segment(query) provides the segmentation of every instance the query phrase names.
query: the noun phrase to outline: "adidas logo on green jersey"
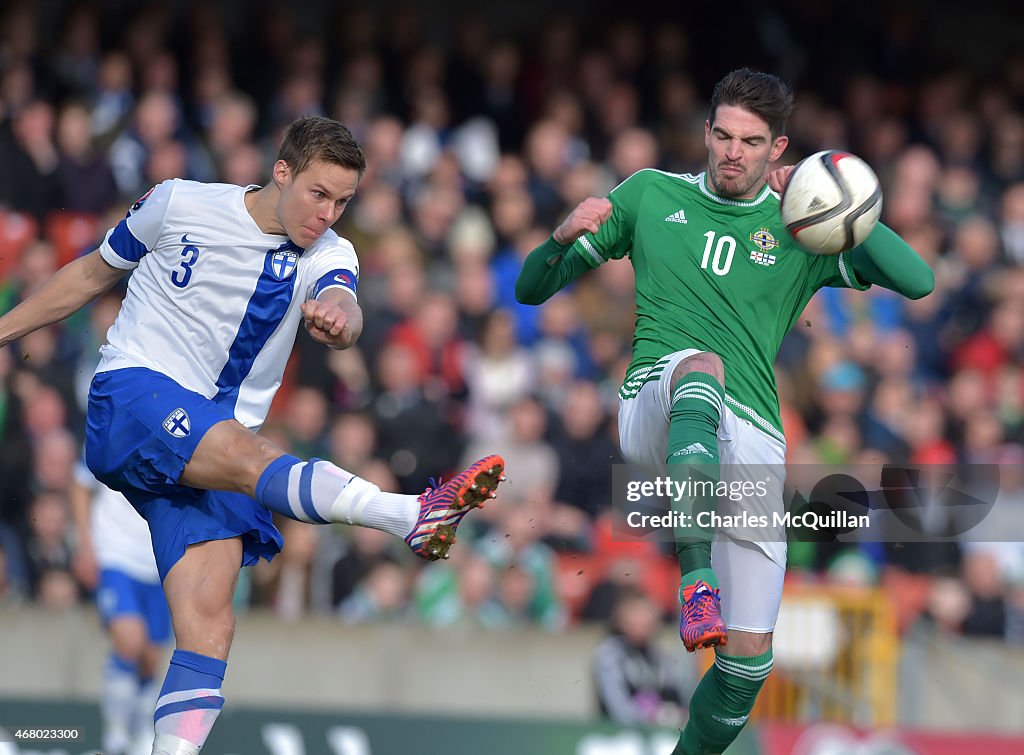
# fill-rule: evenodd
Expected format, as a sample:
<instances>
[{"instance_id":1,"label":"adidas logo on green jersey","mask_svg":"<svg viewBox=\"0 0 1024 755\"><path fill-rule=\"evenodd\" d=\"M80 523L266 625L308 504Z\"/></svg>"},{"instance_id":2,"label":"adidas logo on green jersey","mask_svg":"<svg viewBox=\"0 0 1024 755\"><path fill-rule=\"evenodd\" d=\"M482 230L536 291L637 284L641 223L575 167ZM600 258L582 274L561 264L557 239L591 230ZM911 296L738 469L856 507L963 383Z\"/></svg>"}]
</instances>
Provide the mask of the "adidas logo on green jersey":
<instances>
[{"instance_id":1,"label":"adidas logo on green jersey","mask_svg":"<svg viewBox=\"0 0 1024 755\"><path fill-rule=\"evenodd\" d=\"M683 209L680 209L665 218L665 221L685 224L688 222L685 216L685 213Z\"/></svg>"}]
</instances>

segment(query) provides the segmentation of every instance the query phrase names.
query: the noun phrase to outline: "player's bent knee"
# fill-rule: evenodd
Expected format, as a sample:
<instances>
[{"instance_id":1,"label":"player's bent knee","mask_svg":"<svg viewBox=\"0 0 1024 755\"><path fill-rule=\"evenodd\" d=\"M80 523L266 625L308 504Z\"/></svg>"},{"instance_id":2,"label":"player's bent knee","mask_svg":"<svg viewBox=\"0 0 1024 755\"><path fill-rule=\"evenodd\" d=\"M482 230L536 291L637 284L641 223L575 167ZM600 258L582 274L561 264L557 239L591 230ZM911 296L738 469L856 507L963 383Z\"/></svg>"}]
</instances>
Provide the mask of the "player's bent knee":
<instances>
[{"instance_id":1,"label":"player's bent knee","mask_svg":"<svg viewBox=\"0 0 1024 755\"><path fill-rule=\"evenodd\" d=\"M725 381L725 368L721 358L713 352L701 352L681 360L676 366L672 375L672 385L674 389L686 375L695 372L702 372L710 375L718 380L724 387Z\"/></svg>"},{"instance_id":2,"label":"player's bent knee","mask_svg":"<svg viewBox=\"0 0 1024 755\"><path fill-rule=\"evenodd\" d=\"M236 624L234 613L230 609L213 614L196 613L174 622L174 628L176 647L181 650L185 650L225 660L232 643Z\"/></svg>"},{"instance_id":3,"label":"player's bent knee","mask_svg":"<svg viewBox=\"0 0 1024 755\"><path fill-rule=\"evenodd\" d=\"M729 630L728 635L728 643L726 653L731 656L751 657L762 655L772 649L772 633L765 633Z\"/></svg>"}]
</instances>

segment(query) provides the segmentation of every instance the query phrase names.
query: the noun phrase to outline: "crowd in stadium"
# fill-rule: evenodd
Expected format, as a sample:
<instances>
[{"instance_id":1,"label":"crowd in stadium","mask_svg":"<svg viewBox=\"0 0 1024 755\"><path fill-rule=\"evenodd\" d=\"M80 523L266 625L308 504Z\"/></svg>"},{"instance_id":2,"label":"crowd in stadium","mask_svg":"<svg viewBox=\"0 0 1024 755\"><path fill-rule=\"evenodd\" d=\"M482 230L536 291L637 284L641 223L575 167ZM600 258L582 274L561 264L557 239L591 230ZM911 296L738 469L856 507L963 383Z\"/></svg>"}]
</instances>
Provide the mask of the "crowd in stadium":
<instances>
[{"instance_id":1,"label":"crowd in stadium","mask_svg":"<svg viewBox=\"0 0 1024 755\"><path fill-rule=\"evenodd\" d=\"M71 4L58 24L30 3L9 3L0 20L0 300L5 312L63 263L94 247L132 202L159 181L176 178L260 185L267 180L281 131L296 115L319 112L349 125L366 150L368 170L337 230L354 244L361 261L359 299L367 318L360 344L351 350L331 352L302 335L265 433L297 455L324 457L390 490L420 493L431 475L446 475L490 450L508 460L509 480L496 502L469 520L450 562L417 564L399 539L366 529L280 522L287 545L274 563L246 571L239 606L269 607L285 619L330 612L346 623L401 619L435 625L536 626L558 630L580 621L609 619L617 596L634 588L648 592L670 616L679 574L663 545L618 542L611 534L612 464L620 463L613 424L633 323L633 281L628 261L604 265L540 309L516 304L513 287L521 261L584 196L601 196L634 171L650 166L673 172L700 172L709 83L733 64L763 65L792 78L799 106L790 125L786 164L825 147L861 154L878 172L885 194L883 217L936 271L936 291L920 302L875 289L865 295L825 289L811 303L787 338L777 368L790 462L801 464L1001 464L1001 488L987 528L991 541L1020 540L1024 532L1024 54L1001 58L997 76L952 64L935 66L902 35L897 13L890 26L863 50L863 66L811 73L793 51L775 54L764 39L752 58L713 69L685 25L604 21L593 37L572 18L553 15L531 37L505 36L485 20L470 15L453 21L448 44L432 43L411 6L383 13L348 5L317 32L305 27L292 6L255 6L250 16L225 18L213 5L196 5L185 14L143 5L115 22L92 4ZM83 437L83 404L98 352L123 289L60 326L38 332L0 353L0 605L34 602L62 611L91 598L76 579L75 536L66 498ZM900 619L904 627L924 620L951 631L1024 643L1024 543L989 541L977 535L944 545L794 543L790 548L790 579L887 586L900 594ZM806 56L831 44L827 35L802 48Z\"/></svg>"}]
</instances>

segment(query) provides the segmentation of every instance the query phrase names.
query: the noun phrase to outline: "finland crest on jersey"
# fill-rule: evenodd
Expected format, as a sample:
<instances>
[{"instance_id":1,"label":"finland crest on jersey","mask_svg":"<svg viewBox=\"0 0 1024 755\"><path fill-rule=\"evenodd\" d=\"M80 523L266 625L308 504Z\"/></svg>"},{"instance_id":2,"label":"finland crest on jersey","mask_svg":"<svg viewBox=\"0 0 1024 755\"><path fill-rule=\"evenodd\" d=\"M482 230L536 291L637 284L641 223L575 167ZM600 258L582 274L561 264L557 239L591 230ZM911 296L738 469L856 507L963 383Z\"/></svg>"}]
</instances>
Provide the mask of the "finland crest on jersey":
<instances>
[{"instance_id":1,"label":"finland crest on jersey","mask_svg":"<svg viewBox=\"0 0 1024 755\"><path fill-rule=\"evenodd\" d=\"M163 426L166 431L174 437L179 438L183 438L188 436L190 432L190 419L186 411L182 408L177 408L164 420Z\"/></svg>"},{"instance_id":2,"label":"finland crest on jersey","mask_svg":"<svg viewBox=\"0 0 1024 755\"><path fill-rule=\"evenodd\" d=\"M104 260L116 268L133 271L123 306L103 348L98 372L140 366L167 375L185 388L233 408L236 419L249 428L260 427L282 378L301 317L301 304L332 288L342 288L355 298L360 268L352 245L329 230L309 248L300 248L286 237L263 233L245 206L245 192L253 187L200 183L175 179L161 183L133 205L127 217L108 233L99 249ZM174 411L167 417L163 428L174 437L185 437L190 431L188 416Z\"/></svg>"},{"instance_id":3,"label":"finland crest on jersey","mask_svg":"<svg viewBox=\"0 0 1024 755\"><path fill-rule=\"evenodd\" d=\"M295 269L297 265L298 256L295 252L289 251L278 251L273 254L271 265L272 269L278 280L283 280L289 277Z\"/></svg>"}]
</instances>

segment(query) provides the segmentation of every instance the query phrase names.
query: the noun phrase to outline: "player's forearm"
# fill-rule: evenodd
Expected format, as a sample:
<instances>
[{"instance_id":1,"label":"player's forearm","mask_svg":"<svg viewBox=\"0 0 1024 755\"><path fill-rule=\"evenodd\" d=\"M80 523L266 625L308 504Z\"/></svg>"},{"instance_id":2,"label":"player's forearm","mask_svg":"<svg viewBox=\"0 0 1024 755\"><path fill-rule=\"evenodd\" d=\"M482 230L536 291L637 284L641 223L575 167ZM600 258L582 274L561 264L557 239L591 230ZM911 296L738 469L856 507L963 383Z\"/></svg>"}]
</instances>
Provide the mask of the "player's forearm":
<instances>
[{"instance_id":1,"label":"player's forearm","mask_svg":"<svg viewBox=\"0 0 1024 755\"><path fill-rule=\"evenodd\" d=\"M347 335L343 342L333 348L344 349L353 346L358 340L363 330L364 320L361 308L357 302L346 294L347 300L342 300L345 302L342 306L348 318L349 329Z\"/></svg>"},{"instance_id":2,"label":"player's forearm","mask_svg":"<svg viewBox=\"0 0 1024 755\"><path fill-rule=\"evenodd\" d=\"M572 251L571 245L561 245L550 236L546 241L532 251L525 260L516 282L515 293L517 301L524 304L539 305L590 269L583 259Z\"/></svg>"},{"instance_id":3,"label":"player's forearm","mask_svg":"<svg viewBox=\"0 0 1024 755\"><path fill-rule=\"evenodd\" d=\"M926 262L901 238L893 231L880 222L861 246L853 250L851 258L856 275L864 282L880 285L911 299L921 299L934 289L934 273Z\"/></svg>"},{"instance_id":4,"label":"player's forearm","mask_svg":"<svg viewBox=\"0 0 1024 755\"><path fill-rule=\"evenodd\" d=\"M107 290L125 273L112 267L102 260L97 250L70 263L59 270L24 301L0 319L0 347L40 328L64 320Z\"/></svg>"},{"instance_id":5,"label":"player's forearm","mask_svg":"<svg viewBox=\"0 0 1024 755\"><path fill-rule=\"evenodd\" d=\"M363 329L363 313L357 301L349 292L337 287L324 292L317 300L317 313L306 312L307 328L314 339L334 349L343 350L355 345ZM330 312L334 308L341 311L343 318L337 318ZM339 332L333 332L341 324Z\"/></svg>"}]
</instances>

